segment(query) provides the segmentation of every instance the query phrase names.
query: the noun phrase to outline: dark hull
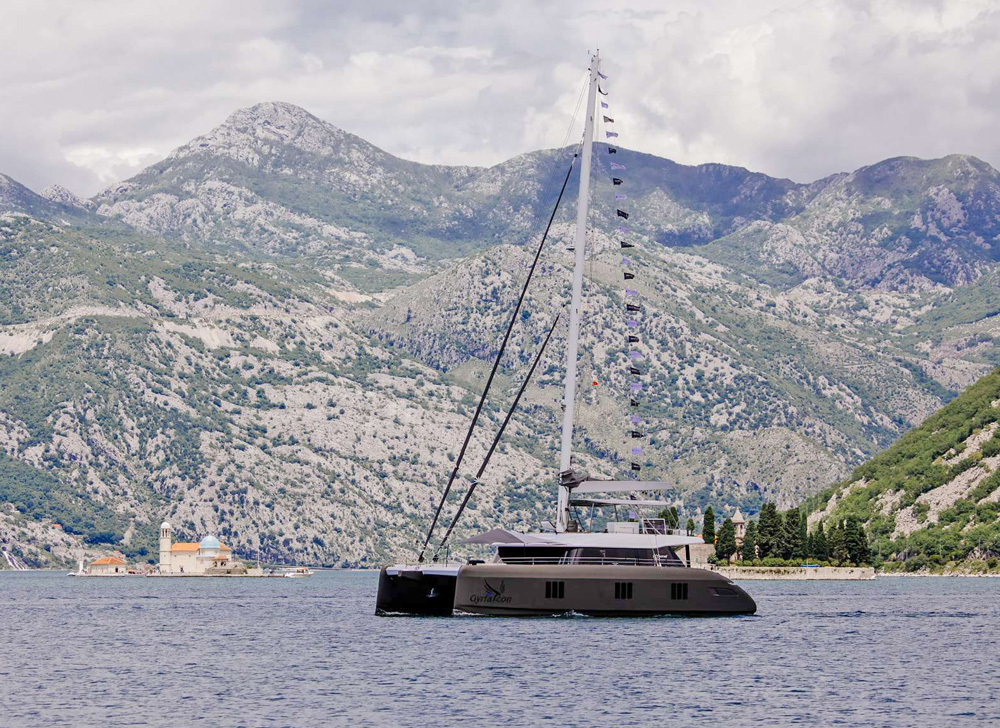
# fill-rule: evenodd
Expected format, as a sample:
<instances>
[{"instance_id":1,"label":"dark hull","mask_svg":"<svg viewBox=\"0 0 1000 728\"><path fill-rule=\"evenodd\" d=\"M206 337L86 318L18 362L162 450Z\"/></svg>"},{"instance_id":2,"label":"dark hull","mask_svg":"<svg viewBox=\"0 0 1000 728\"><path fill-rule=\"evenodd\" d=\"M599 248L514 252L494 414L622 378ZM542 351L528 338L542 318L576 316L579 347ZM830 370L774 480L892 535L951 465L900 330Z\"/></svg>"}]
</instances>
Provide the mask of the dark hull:
<instances>
[{"instance_id":1,"label":"dark hull","mask_svg":"<svg viewBox=\"0 0 1000 728\"><path fill-rule=\"evenodd\" d=\"M753 599L741 588L715 572L681 567L552 565L548 566L488 565L464 566L459 573L455 601L455 611L485 615L536 616L572 613L597 616L622 616L631 617L665 615L698 616L724 616L756 613L756 605Z\"/></svg>"},{"instance_id":2,"label":"dark hull","mask_svg":"<svg viewBox=\"0 0 1000 728\"><path fill-rule=\"evenodd\" d=\"M413 570L389 576L384 568L380 577L376 614L397 613L446 615L453 612L497 616L548 616L568 613L609 617L637 617L667 615L690 616L729 616L756 613L756 603L743 589L715 572L681 567L548 565L477 564L462 566L456 575L432 575Z\"/></svg>"},{"instance_id":3,"label":"dark hull","mask_svg":"<svg viewBox=\"0 0 1000 728\"><path fill-rule=\"evenodd\" d=\"M376 609L377 615L402 614L433 616L449 616L453 613L456 584L456 575L429 574L418 570L407 571L401 570L391 576L384 566L380 573Z\"/></svg>"}]
</instances>

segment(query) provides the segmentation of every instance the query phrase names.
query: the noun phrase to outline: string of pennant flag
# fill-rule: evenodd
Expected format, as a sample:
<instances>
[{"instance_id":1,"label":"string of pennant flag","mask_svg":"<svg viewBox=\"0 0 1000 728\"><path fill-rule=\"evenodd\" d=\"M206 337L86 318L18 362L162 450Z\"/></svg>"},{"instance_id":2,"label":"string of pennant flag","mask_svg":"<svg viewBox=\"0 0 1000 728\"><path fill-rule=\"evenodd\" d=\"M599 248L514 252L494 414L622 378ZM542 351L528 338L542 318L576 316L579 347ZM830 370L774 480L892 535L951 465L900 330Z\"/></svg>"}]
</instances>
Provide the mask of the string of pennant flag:
<instances>
[{"instance_id":1,"label":"string of pennant flag","mask_svg":"<svg viewBox=\"0 0 1000 728\"><path fill-rule=\"evenodd\" d=\"M644 357L636 347L640 342L640 319L643 309L639 302L639 292L628 282L636 280L635 267L625 251L635 247L629 224L631 213L629 209L624 177L626 166L616 161L617 157L609 160L614 201L615 217L620 248L623 252L621 260L623 279L627 284L624 290L627 361L627 369L629 385L629 438L633 443L630 449L630 473L637 474L641 469L641 461L644 453L639 440L645 437L640 409L640 400L644 385L639 379L643 373L639 365ZM600 104L608 155L618 155L617 139L619 135L615 128L615 122L607 99L608 94L599 82L598 91L602 97ZM599 72L600 80L607 81L609 77Z\"/></svg>"}]
</instances>

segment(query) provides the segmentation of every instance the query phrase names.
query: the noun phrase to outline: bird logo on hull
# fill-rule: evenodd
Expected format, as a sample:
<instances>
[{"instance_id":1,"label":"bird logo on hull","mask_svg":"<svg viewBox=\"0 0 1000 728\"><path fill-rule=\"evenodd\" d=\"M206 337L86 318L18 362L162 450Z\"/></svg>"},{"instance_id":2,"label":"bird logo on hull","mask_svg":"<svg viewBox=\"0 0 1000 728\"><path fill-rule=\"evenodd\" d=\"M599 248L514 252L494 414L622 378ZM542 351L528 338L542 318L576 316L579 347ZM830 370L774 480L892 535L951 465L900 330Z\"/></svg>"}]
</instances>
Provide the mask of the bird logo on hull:
<instances>
[{"instance_id":1,"label":"bird logo on hull","mask_svg":"<svg viewBox=\"0 0 1000 728\"><path fill-rule=\"evenodd\" d=\"M505 595L506 585L502 579L498 588L492 585L488 581L484 579L484 594L474 594L470 596L470 601L474 604L506 604L512 602L512 597Z\"/></svg>"}]
</instances>

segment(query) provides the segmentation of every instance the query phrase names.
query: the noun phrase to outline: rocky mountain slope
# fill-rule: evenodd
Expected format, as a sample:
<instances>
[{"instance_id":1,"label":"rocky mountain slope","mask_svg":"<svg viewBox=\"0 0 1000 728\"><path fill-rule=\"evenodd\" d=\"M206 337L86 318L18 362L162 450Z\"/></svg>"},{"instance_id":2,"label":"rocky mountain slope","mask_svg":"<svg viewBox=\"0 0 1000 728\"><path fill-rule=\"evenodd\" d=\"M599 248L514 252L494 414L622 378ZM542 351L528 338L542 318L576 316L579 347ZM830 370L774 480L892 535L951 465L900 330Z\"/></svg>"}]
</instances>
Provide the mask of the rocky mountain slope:
<instances>
[{"instance_id":1,"label":"rocky mountain slope","mask_svg":"<svg viewBox=\"0 0 1000 728\"><path fill-rule=\"evenodd\" d=\"M4 262L0 382L0 521L38 546L31 524L58 524L57 533L78 536L73 556L84 546L116 546L141 559L154 554L155 524L166 517L187 537L212 531L245 555L354 564L413 541L469 414L470 393L416 361L399 359L350 327L351 314L324 293L323 280L297 279L282 270L255 264L234 264L163 241L134 236L122 239L83 229L71 231L25 217L0 217L0 260ZM470 524L498 518L535 523L540 508L538 488L520 485L498 492L503 481L543 482L545 470L531 451L530 426L517 422L482 502L471 514ZM46 557L40 548L21 547L30 564ZM486 430L473 444L472 457L485 451ZM496 415L491 407L484 425L494 428Z\"/></svg>"},{"instance_id":2,"label":"rocky mountain slope","mask_svg":"<svg viewBox=\"0 0 1000 728\"><path fill-rule=\"evenodd\" d=\"M964 567L995 568L1000 560L1000 370L995 370L972 385L961 395L905 435L891 448L855 469L847 479L811 499L810 522L856 516L866 522L877 553L893 566L909 570Z\"/></svg>"},{"instance_id":3,"label":"rocky mountain slope","mask_svg":"<svg viewBox=\"0 0 1000 728\"><path fill-rule=\"evenodd\" d=\"M56 188L41 196L0 177L0 448L1 524L35 562L49 558L42 536L61 524L59 555L114 544L138 556L152 547L153 525L168 516L185 536L215 531L245 554L351 564L379 558L414 543L458 440L572 154L571 149L529 153L489 169L425 166L401 160L288 104L270 103L235 112L226 123L89 202ZM804 185L722 165L688 167L620 148L614 158L626 166L640 306L642 367L647 374L645 472L676 484L676 503L693 516L705 502L755 509L764 498L788 507L842 477L1000 362L997 224L1000 201L997 172L975 158L897 159ZM624 300L607 147L597 149L584 337L578 459L593 473L614 477L627 466ZM535 525L547 515L561 393L560 330L467 525ZM490 407L491 419L504 407L556 310L568 300L572 204L560 213Z\"/></svg>"},{"instance_id":4,"label":"rocky mountain slope","mask_svg":"<svg viewBox=\"0 0 1000 728\"><path fill-rule=\"evenodd\" d=\"M31 216L40 219L49 220L62 224L78 223L87 218L83 208L71 202L63 196L63 188L54 189L50 187L51 198L37 194L10 177L0 173L0 214L19 214Z\"/></svg>"}]
</instances>

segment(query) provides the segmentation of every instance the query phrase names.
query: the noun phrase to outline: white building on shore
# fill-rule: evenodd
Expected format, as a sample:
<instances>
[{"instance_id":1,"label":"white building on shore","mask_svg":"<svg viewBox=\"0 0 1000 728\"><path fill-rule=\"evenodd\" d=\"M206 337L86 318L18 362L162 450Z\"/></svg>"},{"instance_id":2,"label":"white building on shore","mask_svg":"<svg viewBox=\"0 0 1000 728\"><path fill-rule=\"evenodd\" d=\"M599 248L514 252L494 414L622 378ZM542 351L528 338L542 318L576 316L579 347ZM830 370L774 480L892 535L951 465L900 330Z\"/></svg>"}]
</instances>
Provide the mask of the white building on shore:
<instances>
[{"instance_id":1,"label":"white building on shore","mask_svg":"<svg viewBox=\"0 0 1000 728\"><path fill-rule=\"evenodd\" d=\"M242 566L232 561L232 549L221 544L217 538L210 535L205 537L199 543L187 542L172 543L172 528L168 522L161 523L159 535L159 574L207 575L231 573Z\"/></svg>"},{"instance_id":2,"label":"white building on shore","mask_svg":"<svg viewBox=\"0 0 1000 728\"><path fill-rule=\"evenodd\" d=\"M116 556L107 556L93 561L85 570L81 568L81 572L89 576L126 576L128 573L128 567L126 561Z\"/></svg>"}]
</instances>

